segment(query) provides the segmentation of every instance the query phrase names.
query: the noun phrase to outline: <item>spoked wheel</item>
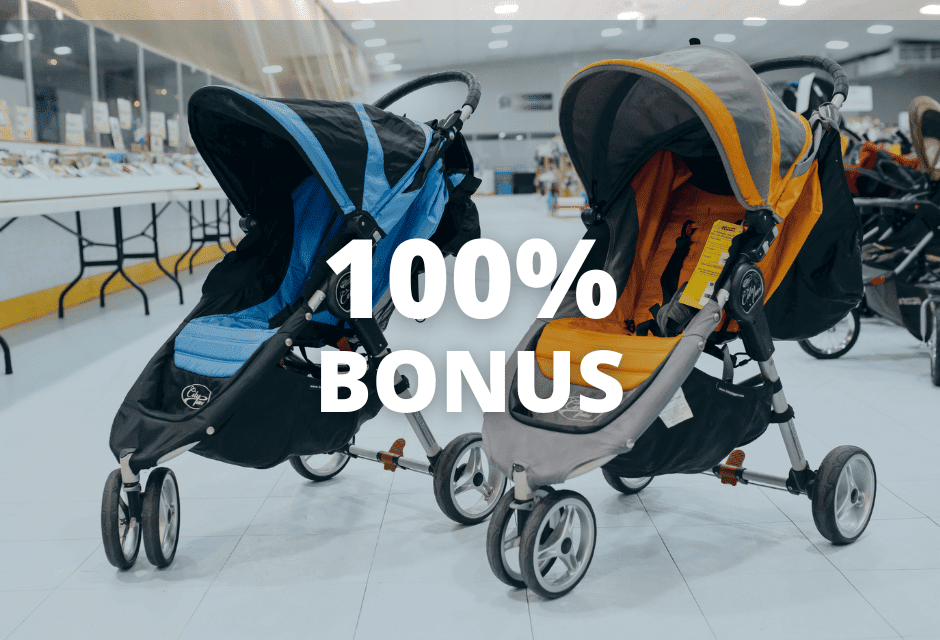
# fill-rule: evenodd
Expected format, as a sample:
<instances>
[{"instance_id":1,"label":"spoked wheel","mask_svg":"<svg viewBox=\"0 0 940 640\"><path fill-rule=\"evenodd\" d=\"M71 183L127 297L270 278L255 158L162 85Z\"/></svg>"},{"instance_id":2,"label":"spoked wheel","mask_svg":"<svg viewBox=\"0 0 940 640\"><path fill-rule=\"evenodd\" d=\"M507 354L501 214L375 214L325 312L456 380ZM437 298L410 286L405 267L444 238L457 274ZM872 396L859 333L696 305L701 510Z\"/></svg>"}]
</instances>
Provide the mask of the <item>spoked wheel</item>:
<instances>
[{"instance_id":1,"label":"spoked wheel","mask_svg":"<svg viewBox=\"0 0 940 640\"><path fill-rule=\"evenodd\" d=\"M815 524L820 534L833 543L842 545L854 542L864 531L870 520L875 502L877 483L874 465L869 455L863 449L853 446L840 446L831 451L823 461L818 471L812 501L812 510Z\"/></svg>"},{"instance_id":2,"label":"spoked wheel","mask_svg":"<svg viewBox=\"0 0 940 640\"><path fill-rule=\"evenodd\" d=\"M626 495L638 494L647 486L652 482L653 477L645 477L631 478L621 477L605 469L601 469L604 478L609 485L616 490Z\"/></svg>"},{"instance_id":3,"label":"spoked wheel","mask_svg":"<svg viewBox=\"0 0 940 640\"><path fill-rule=\"evenodd\" d=\"M121 570L130 569L135 563L139 553L141 538L141 528L139 519L131 516L128 501L123 493L123 484L120 469L111 472L106 481L102 500L101 523L103 546L110 564Z\"/></svg>"},{"instance_id":4,"label":"spoked wheel","mask_svg":"<svg viewBox=\"0 0 940 640\"><path fill-rule=\"evenodd\" d=\"M940 386L940 305L938 305L933 314L932 323L928 344L930 359L930 370L932 383L936 386Z\"/></svg>"},{"instance_id":5,"label":"spoked wheel","mask_svg":"<svg viewBox=\"0 0 940 640\"><path fill-rule=\"evenodd\" d=\"M538 503L528 517L522 532L520 552L520 569L527 588L546 598L557 598L571 591L582 580L593 558L596 540L596 518L588 501L576 492L566 490L553 493ZM546 569L546 565L553 560L558 560ZM551 530L546 536L546 528Z\"/></svg>"},{"instance_id":6,"label":"spoked wheel","mask_svg":"<svg viewBox=\"0 0 940 640\"><path fill-rule=\"evenodd\" d=\"M507 491L499 501L491 517L487 533L487 557L494 575L504 583L515 588L524 588L526 585L521 572L520 563L521 533L531 511L522 509L512 509L511 505L515 499L514 491ZM554 557L542 563L540 570L547 573L555 561ZM555 492L553 487L544 487L536 492L542 497ZM549 525L542 534L545 539L550 536L553 529Z\"/></svg>"},{"instance_id":7,"label":"spoked wheel","mask_svg":"<svg viewBox=\"0 0 940 640\"><path fill-rule=\"evenodd\" d=\"M330 454L299 456L289 456L289 463L296 472L303 477L314 482L321 482L333 478L343 470L350 460L350 456L342 452Z\"/></svg>"},{"instance_id":8,"label":"spoked wheel","mask_svg":"<svg viewBox=\"0 0 940 640\"><path fill-rule=\"evenodd\" d=\"M148 560L157 568L169 567L175 557L179 540L180 518L180 503L178 486L175 474L168 468L158 467L150 473L143 498L143 536L144 546Z\"/></svg>"},{"instance_id":9,"label":"spoked wheel","mask_svg":"<svg viewBox=\"0 0 940 640\"><path fill-rule=\"evenodd\" d=\"M818 359L833 359L838 358L845 354L853 347L857 340L860 332L860 309L855 308L832 328L813 337L798 342L799 346L808 354Z\"/></svg>"},{"instance_id":10,"label":"spoked wheel","mask_svg":"<svg viewBox=\"0 0 940 640\"><path fill-rule=\"evenodd\" d=\"M434 476L434 493L440 509L451 519L461 524L470 525L482 522L493 512L505 490L507 483L507 479L504 474L488 462L483 448L482 435L478 433L471 433L460 436L447 445L439 457Z\"/></svg>"}]
</instances>

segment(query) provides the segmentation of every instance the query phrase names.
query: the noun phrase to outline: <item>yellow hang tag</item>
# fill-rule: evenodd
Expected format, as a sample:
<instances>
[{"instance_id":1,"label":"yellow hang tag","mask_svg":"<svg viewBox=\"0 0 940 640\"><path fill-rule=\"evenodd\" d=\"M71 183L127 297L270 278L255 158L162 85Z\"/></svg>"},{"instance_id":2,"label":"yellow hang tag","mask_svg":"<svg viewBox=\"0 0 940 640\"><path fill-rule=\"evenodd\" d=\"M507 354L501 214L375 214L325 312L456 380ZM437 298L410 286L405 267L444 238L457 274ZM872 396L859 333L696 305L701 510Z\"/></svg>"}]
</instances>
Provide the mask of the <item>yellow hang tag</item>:
<instances>
[{"instance_id":1,"label":"yellow hang tag","mask_svg":"<svg viewBox=\"0 0 940 640\"><path fill-rule=\"evenodd\" d=\"M715 284L729 256L729 250L734 237L743 232L743 226L718 220L713 225L694 271L679 300L683 304L700 309L713 297Z\"/></svg>"}]
</instances>

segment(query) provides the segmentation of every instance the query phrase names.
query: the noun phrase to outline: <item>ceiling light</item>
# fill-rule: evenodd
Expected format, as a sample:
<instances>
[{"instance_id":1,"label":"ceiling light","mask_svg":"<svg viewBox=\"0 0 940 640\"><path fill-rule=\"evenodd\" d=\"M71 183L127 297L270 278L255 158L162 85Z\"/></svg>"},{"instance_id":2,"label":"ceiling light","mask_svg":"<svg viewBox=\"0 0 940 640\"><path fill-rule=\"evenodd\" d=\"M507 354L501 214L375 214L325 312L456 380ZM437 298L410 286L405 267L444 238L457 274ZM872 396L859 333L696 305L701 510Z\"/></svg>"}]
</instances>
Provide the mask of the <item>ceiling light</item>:
<instances>
[{"instance_id":1,"label":"ceiling light","mask_svg":"<svg viewBox=\"0 0 940 640\"><path fill-rule=\"evenodd\" d=\"M363 30L370 29L375 27L375 22L372 20L359 20L351 23L352 29L357 30Z\"/></svg>"},{"instance_id":2,"label":"ceiling light","mask_svg":"<svg viewBox=\"0 0 940 640\"><path fill-rule=\"evenodd\" d=\"M498 138L500 139L504 139L506 137L506 133L504 132L502 132L498 134Z\"/></svg>"},{"instance_id":3,"label":"ceiling light","mask_svg":"<svg viewBox=\"0 0 940 640\"><path fill-rule=\"evenodd\" d=\"M384 46L386 45L386 40L383 38L375 38L377 39L372 39L364 41L364 46L368 48L372 48Z\"/></svg>"},{"instance_id":4,"label":"ceiling light","mask_svg":"<svg viewBox=\"0 0 940 640\"><path fill-rule=\"evenodd\" d=\"M63 56L68 55L72 53L72 49L67 46L61 46L53 49L53 52L57 55Z\"/></svg>"},{"instance_id":5,"label":"ceiling light","mask_svg":"<svg viewBox=\"0 0 940 640\"><path fill-rule=\"evenodd\" d=\"M834 50L839 50L847 48L850 44L848 42L839 40L834 40L826 43L825 46L827 49Z\"/></svg>"},{"instance_id":6,"label":"ceiling light","mask_svg":"<svg viewBox=\"0 0 940 640\"><path fill-rule=\"evenodd\" d=\"M378 62L383 64L388 63L395 59L395 54L391 52L384 52L379 54L374 57Z\"/></svg>"},{"instance_id":7,"label":"ceiling light","mask_svg":"<svg viewBox=\"0 0 940 640\"><path fill-rule=\"evenodd\" d=\"M882 35L890 33L894 30L893 26L887 25L876 24L868 27L867 31L869 34Z\"/></svg>"},{"instance_id":8,"label":"ceiling light","mask_svg":"<svg viewBox=\"0 0 940 640\"><path fill-rule=\"evenodd\" d=\"M283 67L280 65L268 65L261 69L263 73L268 74L274 74L279 73L283 71Z\"/></svg>"},{"instance_id":9,"label":"ceiling light","mask_svg":"<svg viewBox=\"0 0 940 640\"><path fill-rule=\"evenodd\" d=\"M618 13L617 20L643 20L643 14L637 11L627 11L619 14Z\"/></svg>"},{"instance_id":10,"label":"ceiling light","mask_svg":"<svg viewBox=\"0 0 940 640\"><path fill-rule=\"evenodd\" d=\"M383 70L387 72L394 72L399 71L402 69L402 65L397 63L395 64L391 64L383 67Z\"/></svg>"},{"instance_id":11,"label":"ceiling light","mask_svg":"<svg viewBox=\"0 0 940 640\"><path fill-rule=\"evenodd\" d=\"M135 108L136 107L140 107L140 102L139 100L135 100L133 104Z\"/></svg>"},{"instance_id":12,"label":"ceiling light","mask_svg":"<svg viewBox=\"0 0 940 640\"><path fill-rule=\"evenodd\" d=\"M933 4L924 6L920 9L920 13L926 15L940 15L940 5Z\"/></svg>"},{"instance_id":13,"label":"ceiling light","mask_svg":"<svg viewBox=\"0 0 940 640\"><path fill-rule=\"evenodd\" d=\"M525 137L521 134L517 134L515 137L515 140L518 141L522 141L524 138Z\"/></svg>"},{"instance_id":14,"label":"ceiling light","mask_svg":"<svg viewBox=\"0 0 940 640\"><path fill-rule=\"evenodd\" d=\"M55 58L51 58L48 62L50 66L55 66L57 65L57 61Z\"/></svg>"},{"instance_id":15,"label":"ceiling light","mask_svg":"<svg viewBox=\"0 0 940 640\"><path fill-rule=\"evenodd\" d=\"M610 29L605 29L601 32L601 36L606 38L609 37L613 37L621 35L623 29L617 28L608 28Z\"/></svg>"},{"instance_id":16,"label":"ceiling light","mask_svg":"<svg viewBox=\"0 0 940 640\"><path fill-rule=\"evenodd\" d=\"M513 27L512 25L496 25L491 28L491 33L496 34L508 33L512 31Z\"/></svg>"},{"instance_id":17,"label":"ceiling light","mask_svg":"<svg viewBox=\"0 0 940 640\"><path fill-rule=\"evenodd\" d=\"M736 36L732 34L719 33L721 34L717 34L713 37L714 41L724 43L728 43L732 42L736 40Z\"/></svg>"},{"instance_id":18,"label":"ceiling light","mask_svg":"<svg viewBox=\"0 0 940 640\"><path fill-rule=\"evenodd\" d=\"M489 42L488 47L491 49L499 49L504 48L508 46L508 41L504 40L493 41Z\"/></svg>"},{"instance_id":19,"label":"ceiling light","mask_svg":"<svg viewBox=\"0 0 940 640\"><path fill-rule=\"evenodd\" d=\"M24 38L22 33L9 33L0 35L0 42L9 43L22 42Z\"/></svg>"},{"instance_id":20,"label":"ceiling light","mask_svg":"<svg viewBox=\"0 0 940 640\"><path fill-rule=\"evenodd\" d=\"M517 4L505 4L494 7L494 12L498 14L509 14L517 12L519 7Z\"/></svg>"},{"instance_id":21,"label":"ceiling light","mask_svg":"<svg viewBox=\"0 0 940 640\"><path fill-rule=\"evenodd\" d=\"M807 0L779 0L779 4L783 6L801 6L806 3Z\"/></svg>"},{"instance_id":22,"label":"ceiling light","mask_svg":"<svg viewBox=\"0 0 940 640\"><path fill-rule=\"evenodd\" d=\"M760 17L747 17L743 22L744 25L747 26L757 27L765 25L768 21L764 18Z\"/></svg>"}]
</instances>

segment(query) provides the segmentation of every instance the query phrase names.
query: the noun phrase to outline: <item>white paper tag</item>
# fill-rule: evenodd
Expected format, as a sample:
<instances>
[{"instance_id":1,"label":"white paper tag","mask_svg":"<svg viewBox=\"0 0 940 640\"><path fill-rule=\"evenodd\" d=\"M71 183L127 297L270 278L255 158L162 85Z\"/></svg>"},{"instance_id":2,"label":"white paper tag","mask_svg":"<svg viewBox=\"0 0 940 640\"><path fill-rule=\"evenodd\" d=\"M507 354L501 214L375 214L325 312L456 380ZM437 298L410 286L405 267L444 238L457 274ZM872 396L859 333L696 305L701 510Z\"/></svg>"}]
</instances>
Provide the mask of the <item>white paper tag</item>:
<instances>
[{"instance_id":1,"label":"white paper tag","mask_svg":"<svg viewBox=\"0 0 940 640\"><path fill-rule=\"evenodd\" d=\"M693 417L691 409L684 395L681 386L670 401L659 415L659 418L663 421L667 428L670 428Z\"/></svg>"}]
</instances>

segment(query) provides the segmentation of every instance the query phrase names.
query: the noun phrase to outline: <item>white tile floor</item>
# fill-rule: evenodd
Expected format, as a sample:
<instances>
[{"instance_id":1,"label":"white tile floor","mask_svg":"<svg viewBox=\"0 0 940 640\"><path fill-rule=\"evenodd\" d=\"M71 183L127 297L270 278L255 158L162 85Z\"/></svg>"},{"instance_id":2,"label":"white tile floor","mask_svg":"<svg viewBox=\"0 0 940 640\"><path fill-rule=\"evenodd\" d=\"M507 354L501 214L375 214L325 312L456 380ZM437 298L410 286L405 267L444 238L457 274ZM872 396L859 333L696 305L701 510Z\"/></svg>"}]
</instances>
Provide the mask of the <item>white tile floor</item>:
<instances>
[{"instance_id":1,"label":"white tile floor","mask_svg":"<svg viewBox=\"0 0 940 640\"><path fill-rule=\"evenodd\" d=\"M187 455L172 461L182 492L182 537L176 560L168 570L156 571L142 554L133 570L122 574L108 565L99 541L99 501L105 476L116 466L107 445L111 420L127 389L152 354L196 300L205 270L186 280L187 306L178 306L166 281L147 284L153 315L145 317L135 291L111 296L105 311L92 304L70 309L65 319L47 318L3 331L13 348L15 375L0 378L0 638L360 638L432 637L488 639L599 637L674 638L940 638L940 445L939 390L929 384L927 356L903 329L866 319L858 345L845 359L815 362L792 344L779 344L776 360L796 415L804 450L815 466L833 446L852 443L866 448L875 460L880 484L874 518L866 534L852 547L832 547L815 531L808 500L754 487L728 487L702 476L658 478L639 498L616 495L596 472L568 483L591 500L598 517L598 545L593 565L580 587L555 602L504 587L490 573L484 551L485 525L468 529L453 525L438 511L427 477L354 461L335 480L313 487L285 465L264 472L237 468ZM392 348L423 350L442 372L446 350L470 349L480 363L489 350L512 350L546 295L515 282L509 309L493 322L467 320L450 297L441 313L421 325L397 316L388 331ZM511 254L528 237L545 236L565 255L582 234L579 220L550 220L539 202L518 197L480 199L485 234L500 241ZM441 442L479 428L482 415L471 400L463 414L446 414L440 393L425 415ZM398 436L409 438L407 452L418 454L403 419L384 411L359 432L363 446L386 447ZM788 458L774 428L747 449L747 467L784 474Z\"/></svg>"}]
</instances>

